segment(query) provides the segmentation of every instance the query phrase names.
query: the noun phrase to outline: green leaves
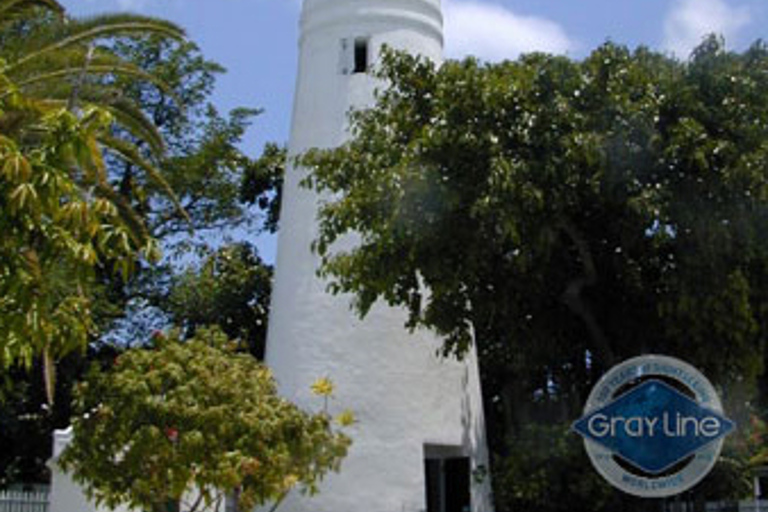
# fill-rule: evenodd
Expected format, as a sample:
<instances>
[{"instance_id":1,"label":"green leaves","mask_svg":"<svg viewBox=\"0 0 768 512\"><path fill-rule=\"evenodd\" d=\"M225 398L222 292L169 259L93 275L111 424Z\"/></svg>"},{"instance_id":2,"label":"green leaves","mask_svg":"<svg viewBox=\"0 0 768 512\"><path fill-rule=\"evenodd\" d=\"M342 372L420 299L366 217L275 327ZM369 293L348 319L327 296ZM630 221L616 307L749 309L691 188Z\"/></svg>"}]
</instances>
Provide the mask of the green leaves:
<instances>
[{"instance_id":1,"label":"green leaves","mask_svg":"<svg viewBox=\"0 0 768 512\"><path fill-rule=\"evenodd\" d=\"M190 268L174 277L166 306L176 325L184 329L186 335L193 336L198 328L216 324L233 340L239 343L241 348L246 350L259 359L263 358L266 340L268 313L271 294L272 267L264 263L254 248L246 244L231 244L211 254L196 268Z\"/></svg>"},{"instance_id":2,"label":"green leaves","mask_svg":"<svg viewBox=\"0 0 768 512\"><path fill-rule=\"evenodd\" d=\"M0 229L4 233L0 243L0 369L19 364L30 367L34 357L45 354L47 381L53 382L53 362L72 350L83 349L96 331L89 307L96 289L96 275L110 265L125 281L142 258L148 261L157 260L158 246L150 240L147 228L128 200L113 190L103 150L108 149L141 169L180 210L177 198L155 166L163 145L158 132L140 111L117 99L106 82L100 86L101 95L93 93L93 78L128 76L158 83L156 79L97 44L106 38L127 34L160 34L164 37L183 38L183 32L168 22L127 15L104 16L85 20L61 20L62 8L55 2L6 0L0 6L0 40L9 42L0 44ZM136 146L113 135L117 121L144 140L154 152L141 152ZM13 37L20 30L25 37Z\"/></svg>"},{"instance_id":3,"label":"green leaves","mask_svg":"<svg viewBox=\"0 0 768 512\"><path fill-rule=\"evenodd\" d=\"M333 291L354 293L362 314L379 298L408 308L411 326L426 325L447 336L446 351L464 351L471 327L507 330L508 342L526 344L519 320L531 314L531 294L543 289L548 297L539 307L552 311L552 300L578 289L570 314L591 332L584 348L598 358L608 356L597 332L606 330L621 340L625 329L591 318L595 309L607 313L611 308L594 304L603 286L615 287L609 295L624 296L628 304L646 303L648 290L677 290L680 267L667 264L674 255L678 264L700 268L691 258L703 259L726 274L744 269L767 248L755 231L762 218L754 198L764 192L766 179L761 165L766 138L765 98L750 91L765 80L760 71L766 57L759 44L744 55L729 54L716 40L705 43L688 66L642 48L633 53L611 43L598 48L582 62L538 54L496 65L483 65L474 60L447 62L439 70L415 57L386 53L379 75L392 85L378 95L376 108L352 114L354 138L340 149L308 152L300 162L313 170L306 182L334 198L322 206L320 233L314 246L324 260L321 272L333 278ZM332 251L335 241L348 232L360 233L361 243L349 252ZM654 308L621 311L622 315L641 316L644 322L664 323ZM500 301L510 308L503 316L495 304ZM587 267L587 259L595 260L595 276Z\"/></svg>"},{"instance_id":4,"label":"green leaves","mask_svg":"<svg viewBox=\"0 0 768 512\"><path fill-rule=\"evenodd\" d=\"M150 265L160 260L160 245L174 257L190 258L191 231L222 230L251 222L240 196L243 176L257 165L238 148L256 110L240 108L222 116L209 103L215 77L224 68L202 56L199 49L175 27L159 20L125 15L70 20L55 1L0 0L0 78L0 289L0 398L14 394L14 406L3 405L0 424L20 426L2 429L0 480L14 482L36 481L47 473L45 452L53 427L69 423L69 384L83 372L74 361L99 358L96 354L147 341L135 311L148 304L162 308L177 321L188 337L199 334L204 325L218 322L239 347L261 354L265 337L271 270L249 246L230 248L210 255L210 261L177 277L171 265ZM273 191L282 178L282 164L276 147L273 166L258 175L255 201L269 213L270 230L276 229L279 198ZM44 407L43 376L50 395ZM55 381L58 401L50 404ZM197 239L203 246L210 241L204 234Z\"/></svg>"},{"instance_id":5,"label":"green leaves","mask_svg":"<svg viewBox=\"0 0 768 512\"><path fill-rule=\"evenodd\" d=\"M60 27L53 38L41 37L37 39L33 36L29 39L36 45L26 50L24 55L0 68L0 72L11 75L16 70L33 60L43 58L49 54L54 53L105 37L114 37L120 35L133 34L144 35L153 33L160 34L166 37L180 39L184 38L184 32L177 26L167 21L135 15L123 14L109 14L92 17L88 19L72 20L64 26Z\"/></svg>"},{"instance_id":6,"label":"green leaves","mask_svg":"<svg viewBox=\"0 0 768 512\"><path fill-rule=\"evenodd\" d=\"M386 52L379 75L390 85L378 94L375 107L351 114L353 139L338 149L310 151L299 160L311 172L305 183L321 193L319 236L314 245L331 292L352 294L357 311L364 315L378 299L407 310L409 328L427 327L444 337L443 352L461 355L475 342L479 355L494 451L515 454L509 465L513 489L527 494L528 507L541 505L544 478L518 479L532 467L510 439L531 424L565 423L577 416L593 383L614 362L642 353L663 353L689 360L727 390L731 406L744 412L764 367L768 327L768 239L765 235L768 191L768 52L763 42L740 54L726 51L722 41L711 37L684 63L641 47L634 51L608 43L579 61L537 53L499 64L483 64L473 59L445 62L439 69L416 57ZM358 244L342 251L336 243L352 232Z\"/></svg>"},{"instance_id":7,"label":"green leaves","mask_svg":"<svg viewBox=\"0 0 768 512\"><path fill-rule=\"evenodd\" d=\"M59 460L97 501L111 507L121 504L148 510L155 504L185 498L185 493L198 489L203 497L200 506L210 507L226 492L237 489L240 507L244 510L280 498L296 484L311 492L325 473L338 468L351 441L333 428L328 413L309 414L277 396L276 387L269 371L249 355L233 353L225 348L229 340L218 331L201 329L196 338L183 343L157 334L155 350L131 350L118 357L109 371L94 369L77 390L75 400L74 440Z\"/></svg>"},{"instance_id":8,"label":"green leaves","mask_svg":"<svg viewBox=\"0 0 768 512\"><path fill-rule=\"evenodd\" d=\"M287 151L285 147L281 147L272 143L265 145L261 156L245 169L240 190L240 200L249 204L255 204L265 215L264 230L274 234L278 228L283 180L287 163Z\"/></svg>"},{"instance_id":9,"label":"green leaves","mask_svg":"<svg viewBox=\"0 0 768 512\"><path fill-rule=\"evenodd\" d=\"M65 112L40 118L37 128L39 142L32 150L24 151L11 139L3 139L0 145L1 176L0 191L4 197L0 227L4 234L0 246L0 333L0 366L9 366L15 363L30 365L33 357L46 349L52 357L58 357L75 348L84 346L93 327L90 320L88 292L95 268L103 261L112 260L129 270L147 240L136 237L116 206L99 191L98 182L103 182L101 157L90 150L93 132L88 114L79 120ZM80 177L69 169L79 169Z\"/></svg>"}]
</instances>

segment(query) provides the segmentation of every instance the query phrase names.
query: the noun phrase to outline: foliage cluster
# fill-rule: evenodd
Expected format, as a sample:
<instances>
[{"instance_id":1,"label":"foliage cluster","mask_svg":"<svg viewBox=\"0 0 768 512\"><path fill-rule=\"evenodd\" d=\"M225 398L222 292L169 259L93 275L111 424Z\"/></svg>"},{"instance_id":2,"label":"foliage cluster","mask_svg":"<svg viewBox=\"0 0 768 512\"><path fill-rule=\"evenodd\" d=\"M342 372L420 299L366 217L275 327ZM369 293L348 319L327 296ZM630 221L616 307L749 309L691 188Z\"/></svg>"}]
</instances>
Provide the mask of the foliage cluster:
<instances>
[{"instance_id":1,"label":"foliage cluster","mask_svg":"<svg viewBox=\"0 0 768 512\"><path fill-rule=\"evenodd\" d=\"M334 427L332 419L326 411L310 414L277 395L276 385L269 370L250 355L235 353L227 336L217 329L200 329L195 337L180 343L173 332L168 339L158 333L153 350L131 350L115 359L113 367L108 371L95 368L77 388L75 396L74 439L59 461L97 502L112 508L120 504L143 510L156 510L167 502L185 500L184 510L196 511L219 503L226 492L235 492L242 510L280 499L298 483L311 493L316 491L318 482L327 471L338 469L350 443L349 438Z\"/></svg>"},{"instance_id":2,"label":"foliage cluster","mask_svg":"<svg viewBox=\"0 0 768 512\"><path fill-rule=\"evenodd\" d=\"M83 87L88 76L128 76L156 83L153 78L120 58L98 43L105 37L138 33L155 34L180 40L184 32L170 23L138 16L118 15L63 22L63 9L54 1L6 1L0 3L0 68L0 180L3 238L0 252L0 369L17 364L31 366L34 357L44 357L50 402L53 398L53 360L85 345L94 329L90 311L97 270L107 265L126 279L140 258L156 260L159 252L141 219L111 186L103 153L133 164L158 185L173 203L176 198L150 159L142 156L132 142L113 135L112 126L119 126L151 147L150 155L160 156L164 148L160 134L132 103L117 100L106 85L96 96Z\"/></svg>"},{"instance_id":3,"label":"foliage cluster","mask_svg":"<svg viewBox=\"0 0 768 512\"><path fill-rule=\"evenodd\" d=\"M364 315L378 299L407 310L410 328L425 326L445 337L444 353L462 356L474 341L479 354L492 447L502 468L520 457L516 442L528 425L564 423L578 417L591 386L613 363L643 353L663 353L691 361L720 386L730 413L740 422L746 419L763 371L768 327L768 239L765 235L768 204L768 47L760 41L743 53L726 51L723 41L711 36L684 63L642 47L634 51L608 43L580 61L537 53L499 64L483 64L472 58L437 66L421 58L388 52L377 75L390 86L379 91L375 107L352 114L353 139L338 149L311 151L301 160L312 172L305 182L323 193L317 249L332 292L353 294L357 310ZM536 485L536 472L519 472L513 486L522 493ZM349 233L358 233L360 244L350 250L339 250L334 243ZM513 503L498 502L498 510L512 509Z\"/></svg>"},{"instance_id":4,"label":"foliage cluster","mask_svg":"<svg viewBox=\"0 0 768 512\"><path fill-rule=\"evenodd\" d=\"M217 251L204 260L198 269L190 268L174 277L169 296L169 309L176 324L184 328L186 336L192 337L199 327L218 325L233 340L238 340L242 348L261 360L264 354L271 289L272 269L261 260L254 248L247 244L233 244Z\"/></svg>"},{"instance_id":5,"label":"foliage cluster","mask_svg":"<svg viewBox=\"0 0 768 512\"><path fill-rule=\"evenodd\" d=\"M167 314L192 337L198 327L219 322L228 334L257 356L263 349L271 269L249 245L210 249L203 235L194 240L187 233L246 226L259 231L276 229L282 150L276 147L268 153L269 166L245 155L238 147L256 109L237 109L224 117L208 102L217 76L224 68L204 58L179 27L159 19L123 14L74 19L54 0L0 0L0 227L4 233L0 248L0 441L4 447L0 462L0 487L13 482L46 481L51 430L69 425L71 384L82 376L89 361L111 360L116 353L149 341L143 320L161 321ZM179 274L178 258L189 259L190 249L197 249L208 260ZM210 291L212 282L225 282L232 287L219 286L214 297L191 293L195 283ZM248 219L259 219L251 204L268 213L269 225L261 229ZM167 256L159 263L161 246Z\"/></svg>"}]
</instances>

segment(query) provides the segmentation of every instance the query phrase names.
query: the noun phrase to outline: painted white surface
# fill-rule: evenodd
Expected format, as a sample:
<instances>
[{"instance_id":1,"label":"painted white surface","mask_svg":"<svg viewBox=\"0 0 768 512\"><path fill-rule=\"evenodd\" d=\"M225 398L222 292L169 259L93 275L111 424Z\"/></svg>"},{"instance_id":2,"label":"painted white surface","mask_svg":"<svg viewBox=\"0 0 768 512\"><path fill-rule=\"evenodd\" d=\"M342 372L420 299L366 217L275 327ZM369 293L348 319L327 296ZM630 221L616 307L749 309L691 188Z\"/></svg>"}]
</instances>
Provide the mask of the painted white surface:
<instances>
[{"instance_id":1,"label":"painted white surface","mask_svg":"<svg viewBox=\"0 0 768 512\"><path fill-rule=\"evenodd\" d=\"M67 429L54 431L53 444L53 456L47 463L51 472L50 504L49 512L97 512L98 508L88 500L80 486L74 482L68 474L62 471L57 462L60 455L72 439L72 426ZM117 512L126 512L126 509L120 508Z\"/></svg>"},{"instance_id":2,"label":"painted white surface","mask_svg":"<svg viewBox=\"0 0 768 512\"><path fill-rule=\"evenodd\" d=\"M125 506L119 506L114 509L110 509L104 506L99 507L86 497L81 486L74 482L70 475L61 470L57 462L61 454L73 438L73 430L71 426L66 429L54 431L53 442L53 456L47 463L51 473L51 482L49 498L50 505L48 512L142 512ZM179 507L182 512L190 510L199 495L196 490L192 490L183 496ZM201 507L205 512L224 512L225 508L222 501L216 509L216 504L209 508Z\"/></svg>"},{"instance_id":3,"label":"painted white surface","mask_svg":"<svg viewBox=\"0 0 768 512\"><path fill-rule=\"evenodd\" d=\"M349 308L350 297L326 294L325 284L315 276L318 260L309 247L317 232L316 215L319 197L297 185L304 173L299 169L289 169L286 177L266 359L277 377L283 395L307 408L320 408L321 400L310 395L310 384L319 377L330 377L338 387L332 408L352 408L360 422L349 430L354 444L339 473L327 477L318 496L307 498L294 493L281 506L279 512L414 512L426 509L424 475L424 444L459 446L475 467L487 465L484 426L476 360L473 353L464 363L436 357L439 341L425 331L410 336L404 328L405 313L379 305L361 322ZM381 44L424 55L439 62L442 55L442 21L439 0L305 0L301 23L300 58L289 149L292 156L314 147L334 147L345 141L348 109L371 104L375 82L365 74L342 74L341 39L369 38L373 66ZM489 479L473 486L472 512L491 511Z\"/></svg>"},{"instance_id":4,"label":"painted white surface","mask_svg":"<svg viewBox=\"0 0 768 512\"><path fill-rule=\"evenodd\" d=\"M89 503L82 490L71 478L68 474L64 473L59 467L57 462L59 457L66 446L72 440L72 428L65 430L57 430L54 432L53 447L53 458L47 462L51 472L50 507L48 512L96 512L96 507Z\"/></svg>"}]
</instances>

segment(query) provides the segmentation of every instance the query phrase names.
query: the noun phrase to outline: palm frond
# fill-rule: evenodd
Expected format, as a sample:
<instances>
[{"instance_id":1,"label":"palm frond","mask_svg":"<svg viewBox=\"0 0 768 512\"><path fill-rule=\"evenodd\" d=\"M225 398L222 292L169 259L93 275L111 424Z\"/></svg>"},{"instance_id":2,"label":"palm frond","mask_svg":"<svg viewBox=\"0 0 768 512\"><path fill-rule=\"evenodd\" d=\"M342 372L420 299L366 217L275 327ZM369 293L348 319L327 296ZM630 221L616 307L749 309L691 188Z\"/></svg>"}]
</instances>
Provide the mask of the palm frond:
<instances>
[{"instance_id":1,"label":"palm frond","mask_svg":"<svg viewBox=\"0 0 768 512\"><path fill-rule=\"evenodd\" d=\"M190 217L184 209L178 197L175 193L166 179L162 176L162 172L140 155L135 145L129 143L123 140L109 136L103 136L99 138L106 149L127 162L139 166L146 173L150 180L154 181L165 193L180 214L191 226L192 222Z\"/></svg>"},{"instance_id":2,"label":"palm frond","mask_svg":"<svg viewBox=\"0 0 768 512\"><path fill-rule=\"evenodd\" d=\"M96 185L98 193L111 202L116 208L121 219L128 228L129 235L137 247L143 247L151 237L143 221L132 207L126 198L117 192L108 183L101 183Z\"/></svg>"},{"instance_id":3,"label":"palm frond","mask_svg":"<svg viewBox=\"0 0 768 512\"><path fill-rule=\"evenodd\" d=\"M75 77L84 73L99 75L118 75L126 77L132 77L147 81L155 85L178 103L175 93L162 82L151 75L134 66L128 65L92 65L88 66L87 70L74 68L67 68L50 71L39 75L35 75L16 83L17 87L22 90L29 86L57 80L69 77Z\"/></svg>"},{"instance_id":4,"label":"palm frond","mask_svg":"<svg viewBox=\"0 0 768 512\"><path fill-rule=\"evenodd\" d=\"M10 72L32 60L40 58L50 53L105 37L113 37L137 33L142 34L157 34L174 39L181 40L185 37L184 30L172 23L167 21L149 17L124 14L108 14L85 19L73 20L64 27L63 33L59 34L54 40L34 49L30 47L24 56L13 62L6 64L5 68L0 71Z\"/></svg>"},{"instance_id":5,"label":"palm frond","mask_svg":"<svg viewBox=\"0 0 768 512\"><path fill-rule=\"evenodd\" d=\"M123 98L118 99L102 106L112 114L118 124L134 136L148 144L152 152L158 157L162 157L165 152L165 146L162 134L158 130L156 125L132 102Z\"/></svg>"},{"instance_id":6,"label":"palm frond","mask_svg":"<svg viewBox=\"0 0 768 512\"><path fill-rule=\"evenodd\" d=\"M135 138L147 144L155 157L162 158L165 153L165 145L163 137L156 125L141 109L137 103L123 96L120 91L113 87L100 86L82 88L79 94L83 104L97 106L109 112L114 118L116 124ZM65 88L55 94L62 102L68 98L69 89Z\"/></svg>"},{"instance_id":7,"label":"palm frond","mask_svg":"<svg viewBox=\"0 0 768 512\"><path fill-rule=\"evenodd\" d=\"M46 71L67 68L82 68L86 62L86 52L84 47L63 48L61 51L50 53L41 57L27 62L26 64L18 66L11 72L6 71L6 74L12 79L18 81L40 74ZM53 41L52 37L47 36L43 38L37 34L33 34L28 37L25 46L37 48L44 38L47 42ZM6 59L9 62L13 62L14 58L10 57Z\"/></svg>"},{"instance_id":8,"label":"palm frond","mask_svg":"<svg viewBox=\"0 0 768 512\"><path fill-rule=\"evenodd\" d=\"M113 117L117 125L133 137L146 143L155 157L162 158L165 153L165 147L163 136L155 125L134 101L122 96L120 91L113 87L108 87L100 84L96 86L86 86L81 88L79 92L80 101L85 106L96 106L109 112ZM38 99L35 103L37 107L46 110L61 108L67 108L73 86L65 81L61 80L46 83L44 99ZM0 91L0 101L4 95Z\"/></svg>"},{"instance_id":9,"label":"palm frond","mask_svg":"<svg viewBox=\"0 0 768 512\"><path fill-rule=\"evenodd\" d=\"M89 56L83 48L78 47L73 49L67 49L49 54L43 58L36 59L14 69L10 76L19 88L32 85L54 81L67 77L77 77L81 75L109 75L116 77L135 78L153 85L180 106L182 101L171 87L154 75L145 71L140 67L108 51L102 49Z\"/></svg>"},{"instance_id":10,"label":"palm frond","mask_svg":"<svg viewBox=\"0 0 768 512\"><path fill-rule=\"evenodd\" d=\"M0 22L15 18L19 15L24 13L29 9L35 7L39 7L47 9L59 15L63 15L65 11L64 7L60 3L55 0L0 0Z\"/></svg>"}]
</instances>

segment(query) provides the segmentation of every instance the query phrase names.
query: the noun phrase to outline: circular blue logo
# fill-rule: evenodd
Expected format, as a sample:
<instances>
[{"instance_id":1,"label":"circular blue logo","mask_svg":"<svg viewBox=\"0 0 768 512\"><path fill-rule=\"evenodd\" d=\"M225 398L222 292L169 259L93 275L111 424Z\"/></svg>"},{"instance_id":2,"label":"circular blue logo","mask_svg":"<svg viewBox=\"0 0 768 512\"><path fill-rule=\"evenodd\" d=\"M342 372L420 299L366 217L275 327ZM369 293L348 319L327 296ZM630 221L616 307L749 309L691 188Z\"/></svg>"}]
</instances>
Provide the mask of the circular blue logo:
<instances>
[{"instance_id":1,"label":"circular blue logo","mask_svg":"<svg viewBox=\"0 0 768 512\"><path fill-rule=\"evenodd\" d=\"M604 375L593 389L586 404L583 417L574 423L572 429L583 437L586 450L597 471L613 485L623 491L640 497L657 498L676 495L692 487L711 471L720 453L725 435L734 430L735 424L723 415L721 402L711 383L697 369L682 361L667 356L649 355L631 359L616 366Z\"/></svg>"}]
</instances>

